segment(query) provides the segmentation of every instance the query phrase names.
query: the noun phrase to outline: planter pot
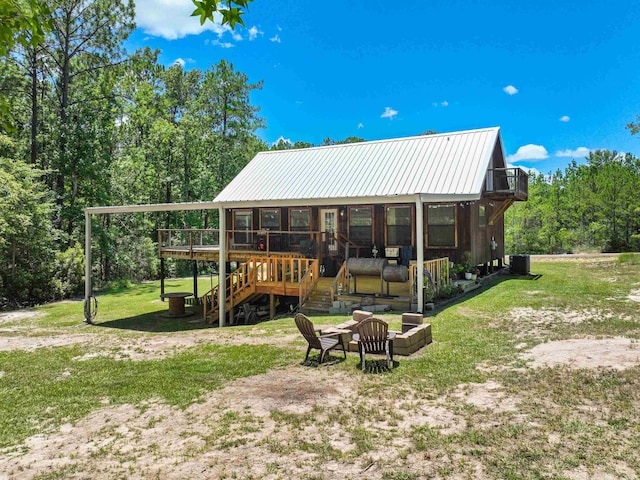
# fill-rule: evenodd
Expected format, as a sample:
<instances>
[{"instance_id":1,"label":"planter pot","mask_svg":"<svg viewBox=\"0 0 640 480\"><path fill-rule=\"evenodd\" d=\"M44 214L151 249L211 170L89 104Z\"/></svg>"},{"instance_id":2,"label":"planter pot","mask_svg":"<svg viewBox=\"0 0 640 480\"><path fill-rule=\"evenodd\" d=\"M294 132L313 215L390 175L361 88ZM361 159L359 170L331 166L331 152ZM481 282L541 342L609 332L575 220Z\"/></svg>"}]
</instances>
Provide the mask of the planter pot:
<instances>
[{"instance_id":1,"label":"planter pot","mask_svg":"<svg viewBox=\"0 0 640 480\"><path fill-rule=\"evenodd\" d=\"M476 281L477 279L477 274L471 274L471 280Z\"/></svg>"},{"instance_id":2,"label":"planter pot","mask_svg":"<svg viewBox=\"0 0 640 480\"><path fill-rule=\"evenodd\" d=\"M464 276L465 278L465 280L471 280L472 278L472 274L469 272L465 272Z\"/></svg>"}]
</instances>

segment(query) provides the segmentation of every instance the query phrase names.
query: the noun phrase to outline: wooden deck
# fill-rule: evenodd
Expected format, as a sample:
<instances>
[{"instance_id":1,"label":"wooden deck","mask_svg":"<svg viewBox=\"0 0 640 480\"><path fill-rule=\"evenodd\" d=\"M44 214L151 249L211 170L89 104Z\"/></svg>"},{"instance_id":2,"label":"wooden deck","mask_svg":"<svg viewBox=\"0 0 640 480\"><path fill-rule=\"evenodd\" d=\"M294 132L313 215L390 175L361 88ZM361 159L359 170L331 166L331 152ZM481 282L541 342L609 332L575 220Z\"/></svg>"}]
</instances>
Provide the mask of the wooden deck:
<instances>
[{"instance_id":1,"label":"wooden deck","mask_svg":"<svg viewBox=\"0 0 640 480\"><path fill-rule=\"evenodd\" d=\"M171 246L169 247L159 247L159 254L160 258L169 258L189 260L219 261L220 253L219 246ZM230 261L243 263L261 253L254 250L227 250L227 261ZM300 258L302 255L296 252L269 252L270 256L282 258Z\"/></svg>"}]
</instances>

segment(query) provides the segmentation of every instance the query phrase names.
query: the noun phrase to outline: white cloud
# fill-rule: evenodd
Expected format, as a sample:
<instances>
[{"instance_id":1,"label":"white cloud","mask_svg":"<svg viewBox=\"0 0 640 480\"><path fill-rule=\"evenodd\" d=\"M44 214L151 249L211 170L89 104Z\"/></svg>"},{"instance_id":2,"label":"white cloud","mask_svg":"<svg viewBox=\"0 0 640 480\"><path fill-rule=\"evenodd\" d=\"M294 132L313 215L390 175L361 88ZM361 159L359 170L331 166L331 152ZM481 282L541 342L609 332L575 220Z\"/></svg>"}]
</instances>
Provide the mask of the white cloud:
<instances>
[{"instance_id":1,"label":"white cloud","mask_svg":"<svg viewBox=\"0 0 640 480\"><path fill-rule=\"evenodd\" d=\"M228 25L222 26L221 22L222 16L217 13L213 14L215 22L206 21L204 25L200 25L199 17L190 17L194 9L194 5L191 0L136 0L136 23L146 34L171 40L178 39L192 34L197 35L206 31L212 31L220 37L226 33L233 31Z\"/></svg>"},{"instance_id":2,"label":"white cloud","mask_svg":"<svg viewBox=\"0 0 640 480\"><path fill-rule=\"evenodd\" d=\"M276 36L270 38L269 40L272 42L277 43L281 43L281 40L278 34L274 35Z\"/></svg>"},{"instance_id":3,"label":"white cloud","mask_svg":"<svg viewBox=\"0 0 640 480\"><path fill-rule=\"evenodd\" d=\"M360 129L364 128L364 127L363 123L359 122L361 123L358 123L357 128Z\"/></svg>"},{"instance_id":4,"label":"white cloud","mask_svg":"<svg viewBox=\"0 0 640 480\"><path fill-rule=\"evenodd\" d=\"M249 37L249 41L252 41L256 39L258 35L263 35L264 32L260 31L256 26L252 26L248 31Z\"/></svg>"},{"instance_id":5,"label":"white cloud","mask_svg":"<svg viewBox=\"0 0 640 480\"><path fill-rule=\"evenodd\" d=\"M242 41L243 39L242 35L238 32L234 30L234 31L231 32L232 38L236 41Z\"/></svg>"},{"instance_id":6,"label":"white cloud","mask_svg":"<svg viewBox=\"0 0 640 480\"><path fill-rule=\"evenodd\" d=\"M173 63L172 65L181 65L179 66L184 67L186 63L186 61L185 60L181 58L177 58Z\"/></svg>"},{"instance_id":7,"label":"white cloud","mask_svg":"<svg viewBox=\"0 0 640 480\"><path fill-rule=\"evenodd\" d=\"M219 46L226 49L227 48L231 48L235 46L235 45L229 42L221 42L221 41L217 39L210 42L211 45Z\"/></svg>"},{"instance_id":8,"label":"white cloud","mask_svg":"<svg viewBox=\"0 0 640 480\"><path fill-rule=\"evenodd\" d=\"M577 149L573 150L568 149L560 150L555 153L555 156L560 157L569 157L573 158L580 157L585 157L589 155L591 149L584 147L578 147Z\"/></svg>"},{"instance_id":9,"label":"white cloud","mask_svg":"<svg viewBox=\"0 0 640 480\"><path fill-rule=\"evenodd\" d=\"M560 117L559 121L564 122L569 122L571 120L569 116L565 115L561 117Z\"/></svg>"},{"instance_id":10,"label":"white cloud","mask_svg":"<svg viewBox=\"0 0 640 480\"><path fill-rule=\"evenodd\" d=\"M517 88L512 85L509 85L505 87L504 86L503 91L509 95L514 95L518 93L519 91Z\"/></svg>"},{"instance_id":11,"label":"white cloud","mask_svg":"<svg viewBox=\"0 0 640 480\"><path fill-rule=\"evenodd\" d=\"M446 101L441 102L441 104L440 105L444 107L447 107L449 104L449 102L445 100Z\"/></svg>"},{"instance_id":12,"label":"white cloud","mask_svg":"<svg viewBox=\"0 0 640 480\"><path fill-rule=\"evenodd\" d=\"M270 145L274 146L281 142L283 142L290 145L293 145L293 142L289 139L285 138L282 136L280 136L276 141L272 142L272 144Z\"/></svg>"},{"instance_id":13,"label":"white cloud","mask_svg":"<svg viewBox=\"0 0 640 480\"><path fill-rule=\"evenodd\" d=\"M548 158L548 152L544 146L532 144L528 144L520 147L515 154L507 156L507 162L512 163L519 162L525 160L542 160Z\"/></svg>"},{"instance_id":14,"label":"white cloud","mask_svg":"<svg viewBox=\"0 0 640 480\"><path fill-rule=\"evenodd\" d=\"M393 119L398 113L398 111L390 107L385 107L385 111L381 114L381 118L386 118Z\"/></svg>"}]
</instances>

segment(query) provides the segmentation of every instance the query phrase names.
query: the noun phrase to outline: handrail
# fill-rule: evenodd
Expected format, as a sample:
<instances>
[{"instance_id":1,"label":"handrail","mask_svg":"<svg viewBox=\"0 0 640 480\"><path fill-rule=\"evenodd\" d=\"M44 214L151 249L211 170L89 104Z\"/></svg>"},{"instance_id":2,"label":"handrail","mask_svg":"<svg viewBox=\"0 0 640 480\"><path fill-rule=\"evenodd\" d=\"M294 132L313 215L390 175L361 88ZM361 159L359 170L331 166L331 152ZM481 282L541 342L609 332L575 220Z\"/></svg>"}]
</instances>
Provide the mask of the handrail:
<instances>
[{"instance_id":1,"label":"handrail","mask_svg":"<svg viewBox=\"0 0 640 480\"><path fill-rule=\"evenodd\" d=\"M428 260L424 261L424 271L429 273L436 296L438 294L442 286L450 284L450 278L449 271L450 261L448 257L443 257L441 258ZM410 267L409 277L411 283L410 290L414 299L418 302L417 281L417 265L413 264Z\"/></svg>"},{"instance_id":2,"label":"handrail","mask_svg":"<svg viewBox=\"0 0 640 480\"><path fill-rule=\"evenodd\" d=\"M315 286L319 278L319 263L316 259L285 257L261 257L255 256L250 258L237 269L226 277L225 284L225 310L230 311L249 296L257 291L260 286L262 292L271 287L276 287L285 293L288 289L294 291L300 296L301 288L305 288L305 294L307 298ZM218 297L218 285L203 295L203 314L205 320L219 308ZM304 279L310 275L311 280Z\"/></svg>"},{"instance_id":3,"label":"handrail","mask_svg":"<svg viewBox=\"0 0 640 480\"><path fill-rule=\"evenodd\" d=\"M360 249L361 247L348 238L342 233L338 233L338 242L342 244L343 248L346 250L345 246L348 244L356 249L356 257L360 257Z\"/></svg>"},{"instance_id":4,"label":"handrail","mask_svg":"<svg viewBox=\"0 0 640 480\"><path fill-rule=\"evenodd\" d=\"M268 255L273 252L282 253L290 253L296 256L317 257L319 248L306 248L301 245L307 238L311 244L320 245L321 232L307 231L253 230L225 230L224 240L228 251L249 251L263 252ZM197 248L215 249L220 247L221 241L218 229L184 229L158 229L158 249L160 256L164 250L176 249L192 255Z\"/></svg>"},{"instance_id":5,"label":"handrail","mask_svg":"<svg viewBox=\"0 0 640 480\"><path fill-rule=\"evenodd\" d=\"M336 300L337 288L339 284L343 285L348 281L348 277L349 273L346 260L342 265L333 281L330 286L330 297L332 302Z\"/></svg>"},{"instance_id":6,"label":"handrail","mask_svg":"<svg viewBox=\"0 0 640 480\"><path fill-rule=\"evenodd\" d=\"M308 299L315 288L320 278L319 273L319 262L315 261L311 264L311 268L307 269L299 283L299 308L301 308Z\"/></svg>"}]
</instances>

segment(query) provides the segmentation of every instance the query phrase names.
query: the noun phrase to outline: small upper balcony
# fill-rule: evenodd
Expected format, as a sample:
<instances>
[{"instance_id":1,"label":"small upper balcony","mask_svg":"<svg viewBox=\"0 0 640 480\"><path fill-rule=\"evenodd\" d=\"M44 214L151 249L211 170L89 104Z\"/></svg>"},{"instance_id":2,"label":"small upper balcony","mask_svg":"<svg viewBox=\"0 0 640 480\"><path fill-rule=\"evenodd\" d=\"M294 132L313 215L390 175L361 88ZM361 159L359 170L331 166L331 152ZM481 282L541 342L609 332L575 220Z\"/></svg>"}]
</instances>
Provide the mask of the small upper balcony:
<instances>
[{"instance_id":1,"label":"small upper balcony","mask_svg":"<svg viewBox=\"0 0 640 480\"><path fill-rule=\"evenodd\" d=\"M523 170L519 168L498 168L496 169L488 169L485 179L485 196L492 199L500 200L511 199L517 201L526 201L528 198L528 174Z\"/></svg>"}]
</instances>

